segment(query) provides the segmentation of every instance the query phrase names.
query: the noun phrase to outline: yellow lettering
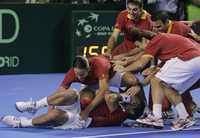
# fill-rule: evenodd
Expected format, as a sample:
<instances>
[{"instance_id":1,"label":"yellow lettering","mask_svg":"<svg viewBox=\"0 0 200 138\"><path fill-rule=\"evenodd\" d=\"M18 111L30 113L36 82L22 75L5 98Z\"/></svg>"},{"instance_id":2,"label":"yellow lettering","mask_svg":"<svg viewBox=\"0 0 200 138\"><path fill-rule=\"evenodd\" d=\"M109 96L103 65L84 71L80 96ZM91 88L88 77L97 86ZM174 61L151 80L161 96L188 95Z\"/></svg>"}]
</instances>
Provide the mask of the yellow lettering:
<instances>
[{"instance_id":1,"label":"yellow lettering","mask_svg":"<svg viewBox=\"0 0 200 138\"><path fill-rule=\"evenodd\" d=\"M89 54L92 56L97 56L99 54L93 50L95 50L99 48L99 46L90 46L89 49Z\"/></svg>"},{"instance_id":2,"label":"yellow lettering","mask_svg":"<svg viewBox=\"0 0 200 138\"><path fill-rule=\"evenodd\" d=\"M101 54L105 54L105 53L107 50L107 46L102 46L101 53Z\"/></svg>"},{"instance_id":3,"label":"yellow lettering","mask_svg":"<svg viewBox=\"0 0 200 138\"><path fill-rule=\"evenodd\" d=\"M84 47L83 56L86 57L87 55L87 47Z\"/></svg>"}]
</instances>

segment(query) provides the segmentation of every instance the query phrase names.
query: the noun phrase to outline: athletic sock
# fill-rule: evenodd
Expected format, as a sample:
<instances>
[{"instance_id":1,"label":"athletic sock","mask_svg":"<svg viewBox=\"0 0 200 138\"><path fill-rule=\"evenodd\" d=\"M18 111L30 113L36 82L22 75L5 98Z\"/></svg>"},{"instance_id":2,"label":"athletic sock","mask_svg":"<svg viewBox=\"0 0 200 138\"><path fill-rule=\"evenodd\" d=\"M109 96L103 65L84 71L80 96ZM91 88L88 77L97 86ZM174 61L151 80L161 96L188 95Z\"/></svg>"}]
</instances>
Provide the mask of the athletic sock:
<instances>
[{"instance_id":1,"label":"athletic sock","mask_svg":"<svg viewBox=\"0 0 200 138\"><path fill-rule=\"evenodd\" d=\"M22 127L32 127L33 126L32 121L32 119L22 118L20 118L20 122Z\"/></svg>"},{"instance_id":2,"label":"athletic sock","mask_svg":"<svg viewBox=\"0 0 200 138\"><path fill-rule=\"evenodd\" d=\"M36 108L38 109L39 108L48 106L48 104L47 97L43 97L45 98L40 99L42 100L36 101Z\"/></svg>"},{"instance_id":3,"label":"athletic sock","mask_svg":"<svg viewBox=\"0 0 200 138\"><path fill-rule=\"evenodd\" d=\"M184 104L182 102L178 104L175 106L175 108L178 114L179 118L184 119L186 119L189 115L186 110Z\"/></svg>"},{"instance_id":4,"label":"athletic sock","mask_svg":"<svg viewBox=\"0 0 200 138\"><path fill-rule=\"evenodd\" d=\"M162 118L162 105L160 104L153 104L153 113L156 118Z\"/></svg>"}]
</instances>

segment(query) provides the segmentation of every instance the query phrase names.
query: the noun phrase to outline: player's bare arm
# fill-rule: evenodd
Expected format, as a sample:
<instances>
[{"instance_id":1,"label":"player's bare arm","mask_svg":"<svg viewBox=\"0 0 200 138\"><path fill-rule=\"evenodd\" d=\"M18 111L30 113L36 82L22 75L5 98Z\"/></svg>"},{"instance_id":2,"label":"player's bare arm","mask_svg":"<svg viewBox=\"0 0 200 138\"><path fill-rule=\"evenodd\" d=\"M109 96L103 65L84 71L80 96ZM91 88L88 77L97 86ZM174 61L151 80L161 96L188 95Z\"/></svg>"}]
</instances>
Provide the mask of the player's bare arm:
<instances>
[{"instance_id":1,"label":"player's bare arm","mask_svg":"<svg viewBox=\"0 0 200 138\"><path fill-rule=\"evenodd\" d=\"M144 52L142 51L133 56L123 57L118 60L112 60L111 62L116 65L120 65L125 66L129 65L129 64L134 62L140 58L142 56Z\"/></svg>"},{"instance_id":2,"label":"player's bare arm","mask_svg":"<svg viewBox=\"0 0 200 138\"><path fill-rule=\"evenodd\" d=\"M62 86L60 86L57 91L67 91L65 90L69 89Z\"/></svg>"},{"instance_id":3,"label":"player's bare arm","mask_svg":"<svg viewBox=\"0 0 200 138\"><path fill-rule=\"evenodd\" d=\"M135 48L130 51L126 53L121 54L113 57L113 60L119 60L130 56L134 56L144 51L142 50L144 49L142 49L138 47L139 48Z\"/></svg>"},{"instance_id":4,"label":"player's bare arm","mask_svg":"<svg viewBox=\"0 0 200 138\"><path fill-rule=\"evenodd\" d=\"M124 68L123 68L119 66L115 66L114 69L115 70L121 72L131 72L129 71L133 72L131 71L136 71L141 69L148 63L153 59L153 57L149 55L144 55L142 56L141 57L141 58L135 62L134 62L126 67Z\"/></svg>"},{"instance_id":5,"label":"player's bare arm","mask_svg":"<svg viewBox=\"0 0 200 138\"><path fill-rule=\"evenodd\" d=\"M81 117L83 120L87 119L90 112L98 105L104 100L104 96L105 94L108 90L108 79L106 78L102 78L104 79L99 80L99 88L96 92L96 96L90 104L86 107L84 111L81 112Z\"/></svg>"},{"instance_id":6,"label":"player's bare arm","mask_svg":"<svg viewBox=\"0 0 200 138\"><path fill-rule=\"evenodd\" d=\"M120 30L118 29L114 29L114 30L108 41L107 45L108 47L108 51L107 49L106 55L110 55L111 53L111 51L114 46L117 42L119 34L120 34Z\"/></svg>"}]
</instances>

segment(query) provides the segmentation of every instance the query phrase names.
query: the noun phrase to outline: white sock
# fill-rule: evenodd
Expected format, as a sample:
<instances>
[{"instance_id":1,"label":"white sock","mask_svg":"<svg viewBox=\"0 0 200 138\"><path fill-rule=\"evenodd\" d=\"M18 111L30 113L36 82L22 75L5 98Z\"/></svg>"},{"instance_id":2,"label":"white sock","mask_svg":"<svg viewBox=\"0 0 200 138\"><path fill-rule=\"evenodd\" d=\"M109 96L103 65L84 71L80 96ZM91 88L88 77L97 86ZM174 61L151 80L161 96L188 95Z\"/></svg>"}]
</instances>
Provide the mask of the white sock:
<instances>
[{"instance_id":1,"label":"white sock","mask_svg":"<svg viewBox=\"0 0 200 138\"><path fill-rule=\"evenodd\" d=\"M160 104L153 104L153 113L156 118L162 118L162 105Z\"/></svg>"},{"instance_id":2,"label":"white sock","mask_svg":"<svg viewBox=\"0 0 200 138\"><path fill-rule=\"evenodd\" d=\"M32 121L32 119L22 118L20 118L21 122L21 126L24 127L32 127L33 126Z\"/></svg>"},{"instance_id":3,"label":"white sock","mask_svg":"<svg viewBox=\"0 0 200 138\"><path fill-rule=\"evenodd\" d=\"M184 104L182 102L178 104L175 106L175 108L179 116L179 118L184 119L186 119L189 115L186 110Z\"/></svg>"},{"instance_id":4,"label":"white sock","mask_svg":"<svg viewBox=\"0 0 200 138\"><path fill-rule=\"evenodd\" d=\"M48 106L48 104L47 97L43 97L45 98L40 99L42 100L36 101L36 108L38 109L39 108Z\"/></svg>"}]
</instances>

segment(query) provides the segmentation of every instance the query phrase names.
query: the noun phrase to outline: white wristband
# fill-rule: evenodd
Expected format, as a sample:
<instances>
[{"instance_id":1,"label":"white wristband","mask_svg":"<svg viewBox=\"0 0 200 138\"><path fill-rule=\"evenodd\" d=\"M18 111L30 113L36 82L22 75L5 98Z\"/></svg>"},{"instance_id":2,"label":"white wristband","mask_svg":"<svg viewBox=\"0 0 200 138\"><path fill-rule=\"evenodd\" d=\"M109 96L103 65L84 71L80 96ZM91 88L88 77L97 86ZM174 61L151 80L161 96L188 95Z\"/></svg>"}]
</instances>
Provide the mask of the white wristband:
<instances>
[{"instance_id":1,"label":"white wristband","mask_svg":"<svg viewBox=\"0 0 200 138\"><path fill-rule=\"evenodd\" d=\"M131 96L129 95L123 95L122 93L121 97L122 95L122 102L129 103L131 102Z\"/></svg>"}]
</instances>

